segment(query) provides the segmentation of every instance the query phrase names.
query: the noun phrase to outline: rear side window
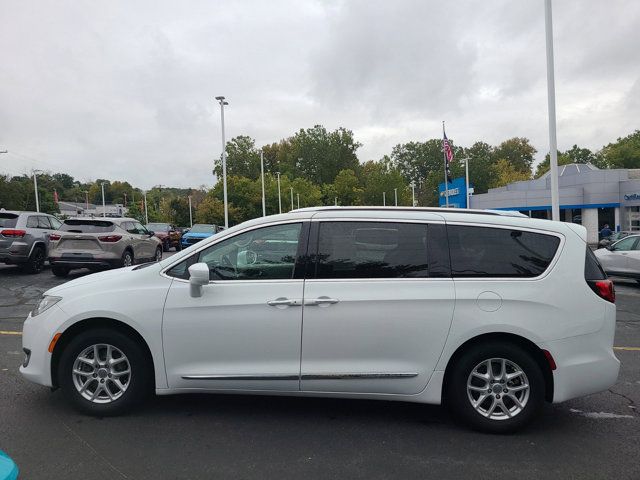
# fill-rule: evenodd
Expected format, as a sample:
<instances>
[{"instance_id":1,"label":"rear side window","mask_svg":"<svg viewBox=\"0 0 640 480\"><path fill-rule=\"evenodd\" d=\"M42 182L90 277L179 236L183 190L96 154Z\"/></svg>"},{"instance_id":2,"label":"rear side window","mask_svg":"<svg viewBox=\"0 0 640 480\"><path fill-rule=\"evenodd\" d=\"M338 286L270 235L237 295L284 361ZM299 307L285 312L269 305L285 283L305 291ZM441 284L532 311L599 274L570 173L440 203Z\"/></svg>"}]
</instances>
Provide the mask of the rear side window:
<instances>
[{"instance_id":1,"label":"rear side window","mask_svg":"<svg viewBox=\"0 0 640 480\"><path fill-rule=\"evenodd\" d=\"M36 216L29 216L27 220L26 227L29 228L37 228L38 226L38 217Z\"/></svg>"},{"instance_id":2,"label":"rear side window","mask_svg":"<svg viewBox=\"0 0 640 480\"><path fill-rule=\"evenodd\" d=\"M452 277L535 277L542 274L548 267L556 252L560 242L559 238L555 236L512 229L470 226L447 225L447 230L450 249Z\"/></svg>"},{"instance_id":3,"label":"rear side window","mask_svg":"<svg viewBox=\"0 0 640 480\"><path fill-rule=\"evenodd\" d=\"M430 254L430 228L444 230L444 226L413 223L369 222L322 222L319 227L318 240L318 251L316 257L316 278L332 279L337 278L426 278L430 276L448 276L448 264ZM446 251L446 246L441 250Z\"/></svg>"},{"instance_id":4,"label":"rear side window","mask_svg":"<svg viewBox=\"0 0 640 480\"><path fill-rule=\"evenodd\" d=\"M18 215L7 213L0 213L0 227L5 228L12 228L16 226L18 218Z\"/></svg>"},{"instance_id":5,"label":"rear side window","mask_svg":"<svg viewBox=\"0 0 640 480\"><path fill-rule=\"evenodd\" d=\"M586 247L585 270L584 274L586 280L603 280L607 278L607 277L602 267L592 251L587 245Z\"/></svg>"},{"instance_id":6,"label":"rear side window","mask_svg":"<svg viewBox=\"0 0 640 480\"><path fill-rule=\"evenodd\" d=\"M66 220L60 228L60 231L79 233L101 233L112 232L115 228L114 224L111 222L99 220Z\"/></svg>"}]
</instances>

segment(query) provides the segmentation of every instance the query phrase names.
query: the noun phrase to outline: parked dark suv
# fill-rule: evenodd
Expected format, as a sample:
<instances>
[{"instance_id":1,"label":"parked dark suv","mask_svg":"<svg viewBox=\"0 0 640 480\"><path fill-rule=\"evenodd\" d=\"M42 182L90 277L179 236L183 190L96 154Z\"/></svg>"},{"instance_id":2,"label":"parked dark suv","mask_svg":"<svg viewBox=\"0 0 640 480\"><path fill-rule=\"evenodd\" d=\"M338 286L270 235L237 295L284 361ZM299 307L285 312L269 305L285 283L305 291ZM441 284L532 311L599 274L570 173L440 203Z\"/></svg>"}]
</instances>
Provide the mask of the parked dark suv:
<instances>
[{"instance_id":1,"label":"parked dark suv","mask_svg":"<svg viewBox=\"0 0 640 480\"><path fill-rule=\"evenodd\" d=\"M0 210L0 262L21 265L26 272L37 273L41 271L48 256L49 240L49 234L61 227L61 222L53 216L44 213L11 211Z\"/></svg>"}]
</instances>

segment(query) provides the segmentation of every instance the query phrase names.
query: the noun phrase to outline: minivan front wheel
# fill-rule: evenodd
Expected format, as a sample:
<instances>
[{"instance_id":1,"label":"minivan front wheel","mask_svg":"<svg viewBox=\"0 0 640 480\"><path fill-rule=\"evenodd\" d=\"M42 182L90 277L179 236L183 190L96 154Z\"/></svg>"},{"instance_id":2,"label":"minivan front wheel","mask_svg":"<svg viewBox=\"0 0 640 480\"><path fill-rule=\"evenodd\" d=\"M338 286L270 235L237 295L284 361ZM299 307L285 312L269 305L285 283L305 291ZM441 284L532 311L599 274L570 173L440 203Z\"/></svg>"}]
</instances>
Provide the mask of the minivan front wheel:
<instances>
[{"instance_id":1,"label":"minivan front wheel","mask_svg":"<svg viewBox=\"0 0 640 480\"><path fill-rule=\"evenodd\" d=\"M145 398L151 389L153 372L140 345L132 339L117 331L106 329L87 330L74 337L65 347L59 363L58 376L59 385L74 407L82 412L90 415L103 416L117 415L125 412Z\"/></svg>"},{"instance_id":2,"label":"minivan front wheel","mask_svg":"<svg viewBox=\"0 0 640 480\"><path fill-rule=\"evenodd\" d=\"M515 345L502 343L477 344L466 351L453 366L447 385L446 399L454 414L475 429L491 433L508 433L520 429L530 422L540 410L544 402L544 378L539 366L527 351Z\"/></svg>"}]
</instances>

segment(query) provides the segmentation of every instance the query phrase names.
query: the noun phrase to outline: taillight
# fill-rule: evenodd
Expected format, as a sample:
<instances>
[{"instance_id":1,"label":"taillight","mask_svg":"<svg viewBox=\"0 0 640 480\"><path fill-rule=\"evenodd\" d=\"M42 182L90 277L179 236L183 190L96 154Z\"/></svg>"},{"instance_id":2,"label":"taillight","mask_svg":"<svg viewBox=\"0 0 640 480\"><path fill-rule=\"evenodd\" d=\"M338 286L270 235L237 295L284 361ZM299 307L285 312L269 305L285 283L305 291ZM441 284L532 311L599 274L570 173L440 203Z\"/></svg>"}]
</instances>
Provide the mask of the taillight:
<instances>
[{"instance_id":1,"label":"taillight","mask_svg":"<svg viewBox=\"0 0 640 480\"><path fill-rule=\"evenodd\" d=\"M606 300L612 303L615 303L615 290L613 282L610 280L607 279L603 280L592 280L587 282L591 288L597 295Z\"/></svg>"},{"instance_id":2,"label":"taillight","mask_svg":"<svg viewBox=\"0 0 640 480\"><path fill-rule=\"evenodd\" d=\"M1 235L5 237L20 238L24 237L26 235L26 231L24 230L12 229L5 229L0 232Z\"/></svg>"},{"instance_id":3,"label":"taillight","mask_svg":"<svg viewBox=\"0 0 640 480\"><path fill-rule=\"evenodd\" d=\"M120 240L123 237L120 235L106 235L108 236L104 236L98 237L98 240L102 242L110 243L114 243Z\"/></svg>"},{"instance_id":4,"label":"taillight","mask_svg":"<svg viewBox=\"0 0 640 480\"><path fill-rule=\"evenodd\" d=\"M49 234L49 239L53 241L57 241L60 240L61 236L61 235L53 233L51 234Z\"/></svg>"}]
</instances>

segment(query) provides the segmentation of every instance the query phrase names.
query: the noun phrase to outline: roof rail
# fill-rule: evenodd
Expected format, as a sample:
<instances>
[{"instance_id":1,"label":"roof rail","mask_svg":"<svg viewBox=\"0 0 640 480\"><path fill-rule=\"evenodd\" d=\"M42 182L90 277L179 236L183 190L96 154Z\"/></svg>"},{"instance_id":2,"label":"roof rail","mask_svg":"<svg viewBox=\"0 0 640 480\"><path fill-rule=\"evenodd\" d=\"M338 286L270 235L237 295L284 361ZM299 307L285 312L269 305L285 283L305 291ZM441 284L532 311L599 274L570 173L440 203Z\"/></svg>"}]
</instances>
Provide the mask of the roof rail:
<instances>
[{"instance_id":1,"label":"roof rail","mask_svg":"<svg viewBox=\"0 0 640 480\"><path fill-rule=\"evenodd\" d=\"M376 206L322 206L318 207L306 207L292 210L291 212L333 211L346 211L350 210L363 211L416 211L438 213L473 214L480 215L510 216L513 217L528 217L517 211L499 210L465 209L457 208L429 207L398 207L392 206L388 207Z\"/></svg>"}]
</instances>

